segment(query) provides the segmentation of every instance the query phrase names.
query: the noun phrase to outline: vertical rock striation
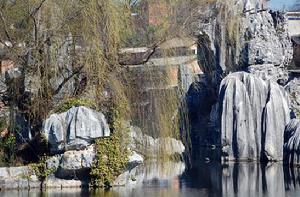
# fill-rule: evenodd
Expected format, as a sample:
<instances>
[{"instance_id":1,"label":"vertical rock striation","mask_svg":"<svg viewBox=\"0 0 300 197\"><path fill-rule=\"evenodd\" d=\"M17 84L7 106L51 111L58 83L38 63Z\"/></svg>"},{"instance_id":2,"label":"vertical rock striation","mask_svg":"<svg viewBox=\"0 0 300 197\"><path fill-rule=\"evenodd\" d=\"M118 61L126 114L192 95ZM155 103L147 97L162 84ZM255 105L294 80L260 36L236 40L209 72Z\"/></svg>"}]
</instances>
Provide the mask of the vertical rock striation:
<instances>
[{"instance_id":1,"label":"vertical rock striation","mask_svg":"<svg viewBox=\"0 0 300 197\"><path fill-rule=\"evenodd\" d=\"M282 160L283 154L283 139L285 127L290 119L289 112L288 98L287 95L279 85L271 81L265 81L251 74L243 72L239 72L228 75L222 82L220 89L220 102L222 150L226 159L233 160Z\"/></svg>"},{"instance_id":2,"label":"vertical rock striation","mask_svg":"<svg viewBox=\"0 0 300 197\"><path fill-rule=\"evenodd\" d=\"M292 44L288 34L286 21L283 13L268 11L261 0L236 0L223 2L218 1L208 9L201 12L205 19L196 21L195 32L198 38L198 62L205 75L206 90L213 96L200 101L201 105L199 111L209 108L211 113L207 113L203 116L192 117L205 125L200 125L201 129L191 129L191 136L200 136L201 140L191 139L205 145L220 145L225 158L232 160L283 160L284 130L290 119L289 99L282 85L287 83L289 76L286 68L293 56ZM193 147L199 149L198 154L203 154L202 147ZM211 140L212 136L221 136L215 140ZM189 110L194 110L195 106L189 106ZM211 133L209 128L214 128ZM208 132L210 137L205 137Z\"/></svg>"},{"instance_id":3,"label":"vertical rock striation","mask_svg":"<svg viewBox=\"0 0 300 197\"><path fill-rule=\"evenodd\" d=\"M110 131L109 126L103 114L83 106L73 107L66 112L59 114L53 114L47 119L46 119L43 127L43 131L50 145L50 149L51 153L56 153L61 151L70 150L74 150L81 149L89 145L96 139L102 137L106 137L110 135Z\"/></svg>"},{"instance_id":4,"label":"vertical rock striation","mask_svg":"<svg viewBox=\"0 0 300 197\"><path fill-rule=\"evenodd\" d=\"M290 121L290 122L286 127L285 133L284 136L284 162L288 164L294 164L299 165L300 163L300 120L296 119L294 119Z\"/></svg>"},{"instance_id":5,"label":"vertical rock striation","mask_svg":"<svg viewBox=\"0 0 300 197\"><path fill-rule=\"evenodd\" d=\"M291 107L293 114L293 116L299 119L300 117L300 79L296 77L294 79L290 80L286 86L285 85L285 89L288 93L290 98L291 103Z\"/></svg>"}]
</instances>

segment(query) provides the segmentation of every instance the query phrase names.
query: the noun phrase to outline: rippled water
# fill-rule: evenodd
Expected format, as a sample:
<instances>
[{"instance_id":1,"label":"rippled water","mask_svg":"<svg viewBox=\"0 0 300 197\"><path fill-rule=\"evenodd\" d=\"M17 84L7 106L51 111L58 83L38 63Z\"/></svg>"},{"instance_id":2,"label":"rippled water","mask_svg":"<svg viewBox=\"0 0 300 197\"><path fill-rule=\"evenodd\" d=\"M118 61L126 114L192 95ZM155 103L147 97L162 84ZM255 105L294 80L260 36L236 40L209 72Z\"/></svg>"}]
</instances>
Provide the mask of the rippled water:
<instances>
[{"instance_id":1,"label":"rippled water","mask_svg":"<svg viewBox=\"0 0 300 197\"><path fill-rule=\"evenodd\" d=\"M89 196L94 197L98 196L109 197L176 197L182 196L187 197L234 197L238 196L245 197L279 197L283 196L292 197L300 197L300 168L287 168L278 163L266 165L262 165L254 163L240 163L225 165L211 163L198 165L195 169L182 171L181 163L177 169L175 164L170 165L160 166L158 171L158 166L145 167L143 176L138 177L141 181L128 187L120 187L105 191L104 190L92 191L77 189L52 189L45 192L41 192L37 190L29 191L6 191L0 192L0 197L5 196L11 197L16 196L22 197L29 196L36 197L41 196L58 197Z\"/></svg>"}]
</instances>

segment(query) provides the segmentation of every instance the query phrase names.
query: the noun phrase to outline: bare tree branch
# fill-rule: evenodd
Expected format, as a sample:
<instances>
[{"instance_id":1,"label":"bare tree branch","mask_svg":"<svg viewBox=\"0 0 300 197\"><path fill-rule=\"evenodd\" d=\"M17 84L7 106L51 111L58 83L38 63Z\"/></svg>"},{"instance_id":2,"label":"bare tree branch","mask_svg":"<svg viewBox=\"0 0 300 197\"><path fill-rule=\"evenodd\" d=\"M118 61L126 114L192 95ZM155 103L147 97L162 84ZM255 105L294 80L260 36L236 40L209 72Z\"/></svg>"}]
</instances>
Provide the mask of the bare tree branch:
<instances>
[{"instance_id":1,"label":"bare tree branch","mask_svg":"<svg viewBox=\"0 0 300 197\"><path fill-rule=\"evenodd\" d=\"M119 64L122 65L139 65L147 63L155 53L157 49L158 49L160 44L164 42L167 39L164 39L159 42L155 44L147 50L145 54L140 58L136 59L130 58L120 58L119 60Z\"/></svg>"},{"instance_id":2,"label":"bare tree branch","mask_svg":"<svg viewBox=\"0 0 300 197\"><path fill-rule=\"evenodd\" d=\"M84 66L81 66L74 71L73 72L71 75L66 78L64 78L64 79L61 84L60 84L56 90L54 90L54 95L58 94L65 84L72 78L76 75L80 73Z\"/></svg>"},{"instance_id":3,"label":"bare tree branch","mask_svg":"<svg viewBox=\"0 0 300 197\"><path fill-rule=\"evenodd\" d=\"M30 17L32 17L40 10L42 6L46 1L47 0L42 0L38 6L32 10L29 16Z\"/></svg>"},{"instance_id":4,"label":"bare tree branch","mask_svg":"<svg viewBox=\"0 0 300 197\"><path fill-rule=\"evenodd\" d=\"M9 43L10 41L13 46L14 44L14 43L8 31L8 28L6 23L6 19L5 19L2 11L0 9L0 18L3 24L5 34L9 41Z\"/></svg>"}]
</instances>

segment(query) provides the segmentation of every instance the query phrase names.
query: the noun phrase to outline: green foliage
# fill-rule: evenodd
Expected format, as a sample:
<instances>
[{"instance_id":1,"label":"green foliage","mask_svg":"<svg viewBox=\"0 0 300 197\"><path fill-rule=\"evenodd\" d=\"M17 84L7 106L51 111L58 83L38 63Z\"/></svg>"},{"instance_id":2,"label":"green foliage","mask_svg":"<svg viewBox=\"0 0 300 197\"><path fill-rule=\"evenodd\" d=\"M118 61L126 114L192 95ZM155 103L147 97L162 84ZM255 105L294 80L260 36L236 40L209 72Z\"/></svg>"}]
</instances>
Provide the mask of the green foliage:
<instances>
[{"instance_id":1,"label":"green foliage","mask_svg":"<svg viewBox=\"0 0 300 197\"><path fill-rule=\"evenodd\" d=\"M31 169L33 170L35 174L39 179L40 181L44 181L48 176L55 172L56 169L54 168L47 168L46 162L47 158L48 157L44 156L40 159L39 163L35 163L30 165Z\"/></svg>"},{"instance_id":2,"label":"green foliage","mask_svg":"<svg viewBox=\"0 0 300 197\"><path fill-rule=\"evenodd\" d=\"M125 122L128 116L128 102L126 97L119 83L116 82L112 84L114 92L114 99L110 102L112 102L111 110L112 116L112 126L113 134L107 138L103 138L96 140L96 148L97 154L96 161L94 162L91 170L92 184L95 187L110 187L115 178L122 173L125 168L128 161L129 152L127 146L128 130L125 125Z\"/></svg>"},{"instance_id":3,"label":"green foliage","mask_svg":"<svg viewBox=\"0 0 300 197\"><path fill-rule=\"evenodd\" d=\"M128 151L124 150L124 149L121 145L120 139L116 135L112 135L112 136L104 139L100 139L96 140L97 158L93 165L91 170L92 184L95 187L110 187L115 178L122 173L128 161Z\"/></svg>"},{"instance_id":4,"label":"green foliage","mask_svg":"<svg viewBox=\"0 0 300 197\"><path fill-rule=\"evenodd\" d=\"M68 99L60 105L54 110L56 113L60 113L64 112L68 110L74 106L85 106L91 108L95 108L95 104L89 100L85 99L75 98L72 98Z\"/></svg>"},{"instance_id":5,"label":"green foliage","mask_svg":"<svg viewBox=\"0 0 300 197\"><path fill-rule=\"evenodd\" d=\"M0 142L1 158L2 162L9 165L13 163L15 160L16 155L15 155L17 147L16 141L16 137L12 135L8 135L1 139Z\"/></svg>"},{"instance_id":6,"label":"green foliage","mask_svg":"<svg viewBox=\"0 0 300 197\"><path fill-rule=\"evenodd\" d=\"M10 135L2 139L1 144L0 142L0 147L4 149L13 149L16 144L16 140L15 136Z\"/></svg>"},{"instance_id":7,"label":"green foliage","mask_svg":"<svg viewBox=\"0 0 300 197\"><path fill-rule=\"evenodd\" d=\"M0 121L0 131L2 131L8 127L7 122L5 118L1 118Z\"/></svg>"}]
</instances>

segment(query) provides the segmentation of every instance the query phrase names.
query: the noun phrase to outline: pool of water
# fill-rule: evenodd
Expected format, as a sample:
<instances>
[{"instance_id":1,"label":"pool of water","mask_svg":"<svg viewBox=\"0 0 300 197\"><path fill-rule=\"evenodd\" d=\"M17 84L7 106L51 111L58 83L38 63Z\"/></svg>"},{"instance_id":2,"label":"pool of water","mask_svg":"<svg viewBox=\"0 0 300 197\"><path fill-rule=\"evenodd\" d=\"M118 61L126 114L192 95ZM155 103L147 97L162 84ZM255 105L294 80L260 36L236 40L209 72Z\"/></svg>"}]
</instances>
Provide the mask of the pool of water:
<instances>
[{"instance_id":1,"label":"pool of water","mask_svg":"<svg viewBox=\"0 0 300 197\"><path fill-rule=\"evenodd\" d=\"M96 197L100 196L107 197L192 197L235 197L239 196L244 197L300 197L300 168L291 168L285 167L281 164L277 163L266 165L262 165L255 163L239 163L224 165L213 163L207 163L205 164L199 164L197 168L181 171L179 175L178 172L173 166L167 166L159 171L155 170L156 174L149 170L146 171L152 174L149 179L144 173L143 181L131 185L127 187L119 187L108 190L104 190L90 191L86 189L52 189L42 192L38 190L22 191L4 191L0 192L0 197L23 197L27 196L36 197L76 197L87 196Z\"/></svg>"}]
</instances>

